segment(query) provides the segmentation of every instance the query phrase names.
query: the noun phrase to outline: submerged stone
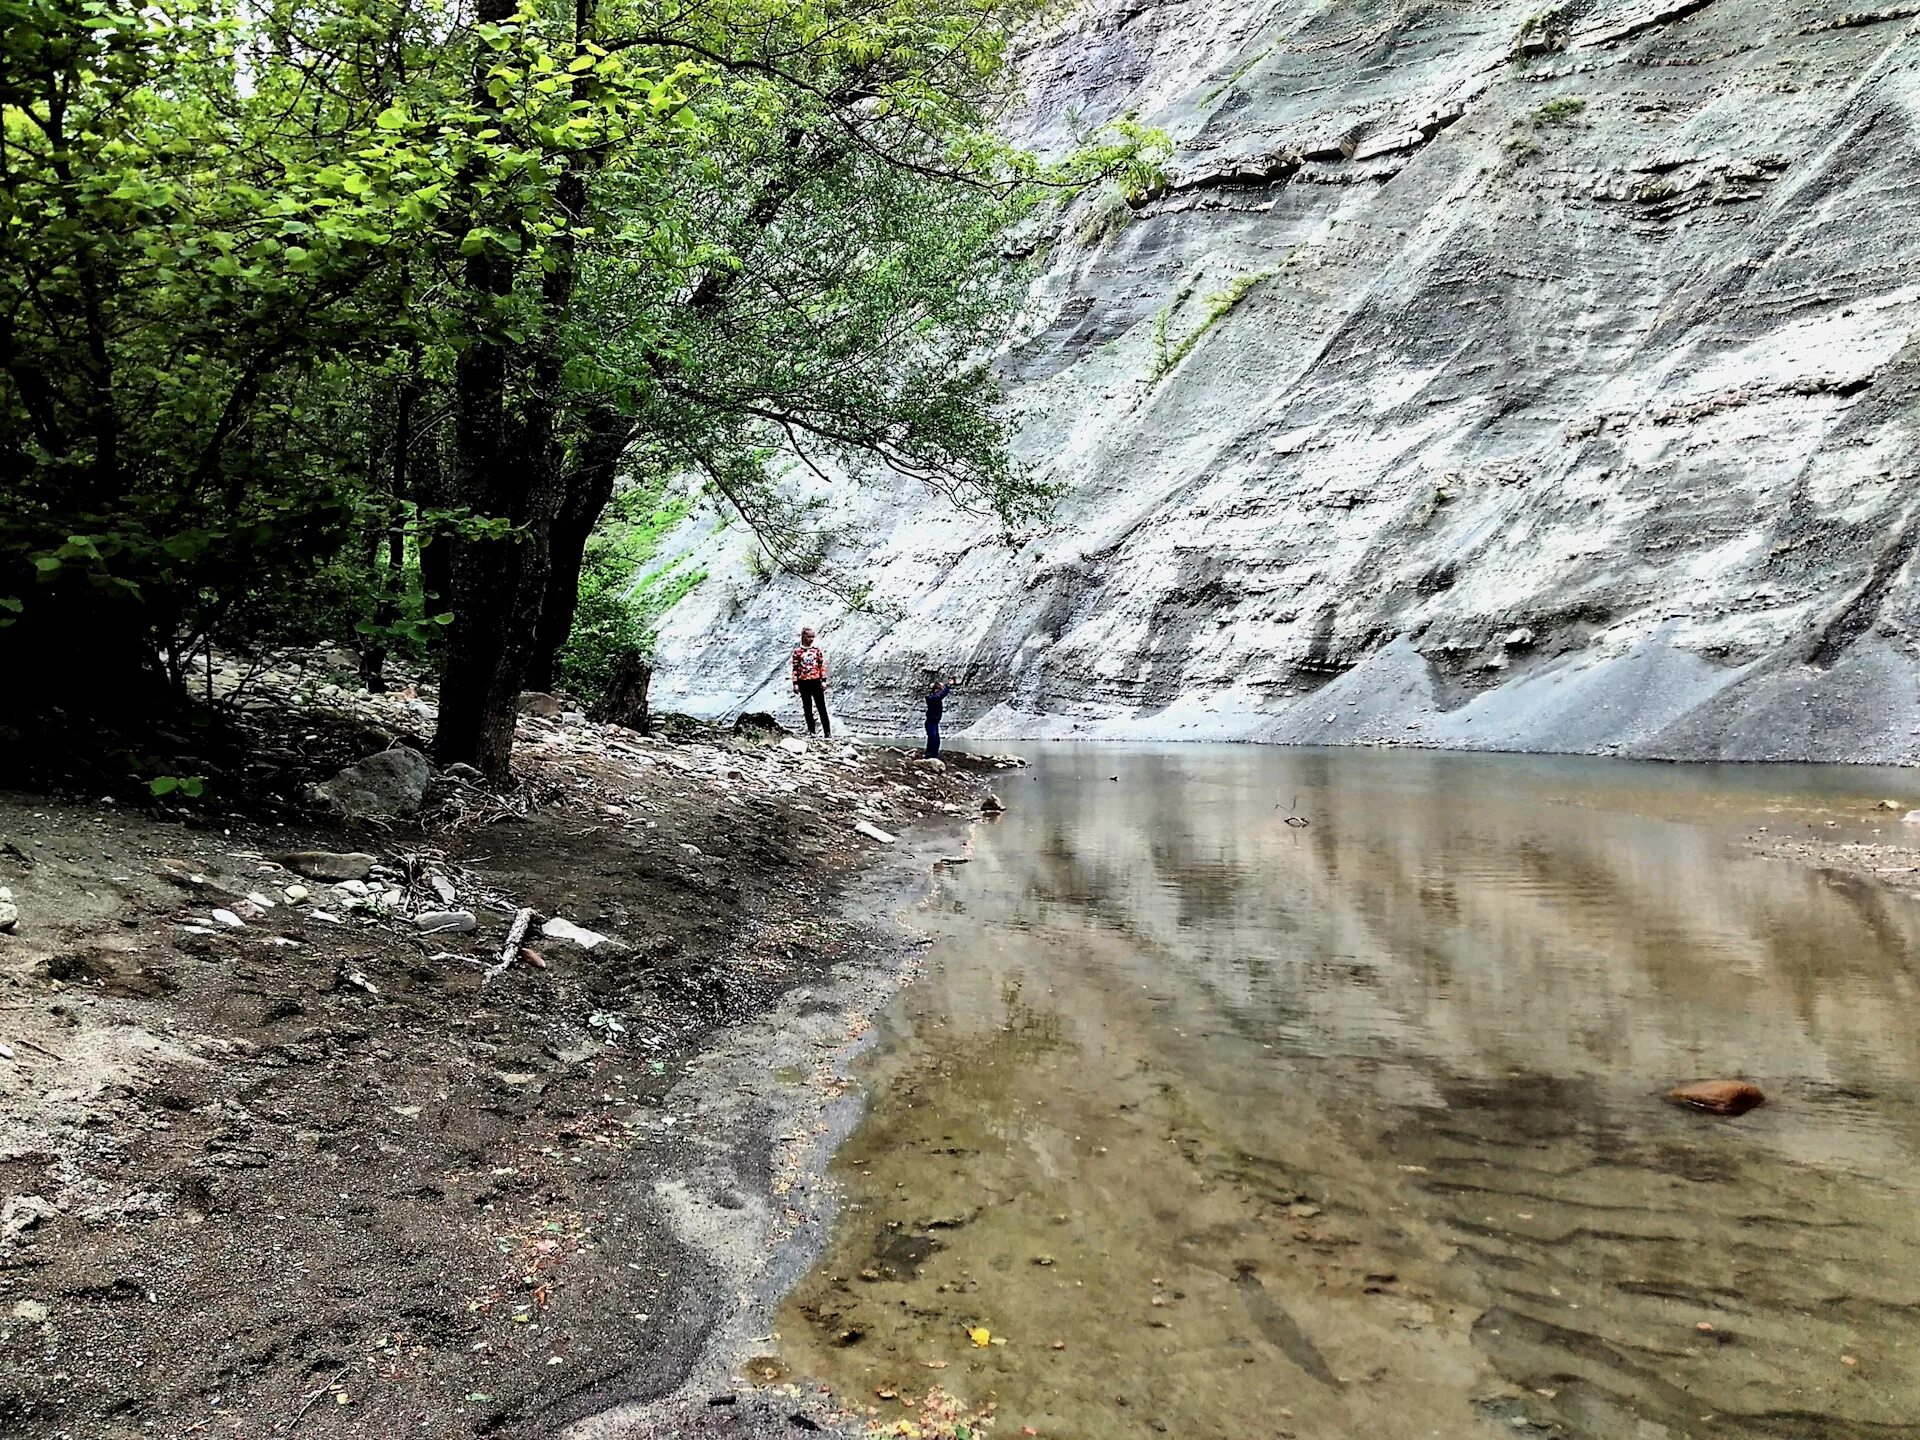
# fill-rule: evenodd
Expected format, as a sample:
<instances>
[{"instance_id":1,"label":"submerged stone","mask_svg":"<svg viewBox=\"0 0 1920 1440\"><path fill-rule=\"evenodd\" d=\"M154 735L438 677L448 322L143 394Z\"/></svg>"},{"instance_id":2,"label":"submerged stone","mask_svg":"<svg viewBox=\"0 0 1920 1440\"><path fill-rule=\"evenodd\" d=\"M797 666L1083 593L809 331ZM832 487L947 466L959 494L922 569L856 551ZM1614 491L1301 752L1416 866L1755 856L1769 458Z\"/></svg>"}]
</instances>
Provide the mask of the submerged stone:
<instances>
[{"instance_id":1,"label":"submerged stone","mask_svg":"<svg viewBox=\"0 0 1920 1440\"><path fill-rule=\"evenodd\" d=\"M1719 1115L1738 1116L1764 1104L1766 1097L1758 1087L1748 1082L1732 1080L1711 1080L1691 1083L1669 1091L1666 1098L1670 1103Z\"/></svg>"}]
</instances>

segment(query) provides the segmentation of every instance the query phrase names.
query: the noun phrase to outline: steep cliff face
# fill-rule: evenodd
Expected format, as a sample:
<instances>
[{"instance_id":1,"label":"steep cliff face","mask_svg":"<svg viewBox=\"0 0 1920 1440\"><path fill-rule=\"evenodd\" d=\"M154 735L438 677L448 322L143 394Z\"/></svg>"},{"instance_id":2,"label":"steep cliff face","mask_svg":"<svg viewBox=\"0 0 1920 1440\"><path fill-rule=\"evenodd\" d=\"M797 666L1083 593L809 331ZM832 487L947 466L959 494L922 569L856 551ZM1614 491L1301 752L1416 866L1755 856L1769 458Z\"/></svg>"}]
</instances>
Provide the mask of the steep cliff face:
<instances>
[{"instance_id":1,"label":"steep cliff face","mask_svg":"<svg viewBox=\"0 0 1920 1440\"><path fill-rule=\"evenodd\" d=\"M802 584L752 579L738 535L686 534L713 577L670 617L658 686L662 703L706 710L784 702L777 666L800 619L818 620L838 664L839 704L860 726L910 729L924 665L961 678L949 715L977 735L1060 734L1422 744L1686 757L1920 761L1920 335L1920 5L1863 10L1745 0L1574 0L1567 4L1092 0L1029 56L1031 142L1057 146L1076 126L1135 110L1177 141L1170 183L1137 211L1089 200L1060 215L1026 321L1005 355L1026 455L1065 488L1055 524L1008 544L981 523L876 486L842 502L881 613L843 616Z\"/></svg>"}]
</instances>

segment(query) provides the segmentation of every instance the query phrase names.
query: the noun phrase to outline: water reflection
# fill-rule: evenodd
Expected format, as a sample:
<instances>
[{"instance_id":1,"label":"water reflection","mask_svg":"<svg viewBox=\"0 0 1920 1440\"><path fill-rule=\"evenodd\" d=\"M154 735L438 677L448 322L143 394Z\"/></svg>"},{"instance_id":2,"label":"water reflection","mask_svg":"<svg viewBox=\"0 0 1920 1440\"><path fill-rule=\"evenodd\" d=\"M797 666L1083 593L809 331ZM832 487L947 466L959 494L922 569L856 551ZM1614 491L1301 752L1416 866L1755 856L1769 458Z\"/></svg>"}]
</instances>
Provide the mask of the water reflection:
<instances>
[{"instance_id":1,"label":"water reflection","mask_svg":"<svg viewBox=\"0 0 1920 1440\"><path fill-rule=\"evenodd\" d=\"M850 1202L833 1252L793 1297L782 1332L785 1363L883 1411L935 1383L1044 1436L1794 1436L1920 1436L1920 1221L1913 1184L1920 1102L1914 966L1920 907L1855 882L1728 854L1727 827L1825 817L1863 828L1885 777L1244 749L1141 752L1048 748L936 908L929 973L903 997L869 1066L873 1108L839 1162ZM1658 1100L1674 1081L1728 1073L1757 1079L1773 1103L1734 1122L1679 1113ZM973 1325L1007 1342L973 1345Z\"/></svg>"}]
</instances>

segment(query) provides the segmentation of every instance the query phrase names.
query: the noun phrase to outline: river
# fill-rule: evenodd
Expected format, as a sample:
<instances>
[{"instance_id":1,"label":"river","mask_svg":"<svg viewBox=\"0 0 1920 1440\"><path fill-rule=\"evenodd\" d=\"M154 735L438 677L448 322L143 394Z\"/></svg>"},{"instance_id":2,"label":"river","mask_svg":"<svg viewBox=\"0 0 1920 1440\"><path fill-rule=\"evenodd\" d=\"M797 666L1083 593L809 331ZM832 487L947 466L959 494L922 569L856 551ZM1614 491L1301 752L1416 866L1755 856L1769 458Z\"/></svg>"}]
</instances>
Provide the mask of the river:
<instances>
[{"instance_id":1,"label":"river","mask_svg":"<svg viewBox=\"0 0 1920 1440\"><path fill-rule=\"evenodd\" d=\"M1095 1440L1570 1436L1604 1439L1920 1437L1920 905L1855 880L1738 852L1763 827L1862 839L1901 828L1875 800L1913 796L1916 778L1898 773L1785 767L1690 767L1403 752L1048 745L1004 792L1010 811L981 830L917 920L934 936L922 975L883 1016L858 1072L869 1108L835 1164L844 1199L830 1251L787 1301L762 1374L824 1384L879 1423L940 1434L991 1411L995 1434ZM1726 1075L1757 1081L1770 1103L1735 1120L1678 1110L1661 1098L1677 1082Z\"/></svg>"}]
</instances>

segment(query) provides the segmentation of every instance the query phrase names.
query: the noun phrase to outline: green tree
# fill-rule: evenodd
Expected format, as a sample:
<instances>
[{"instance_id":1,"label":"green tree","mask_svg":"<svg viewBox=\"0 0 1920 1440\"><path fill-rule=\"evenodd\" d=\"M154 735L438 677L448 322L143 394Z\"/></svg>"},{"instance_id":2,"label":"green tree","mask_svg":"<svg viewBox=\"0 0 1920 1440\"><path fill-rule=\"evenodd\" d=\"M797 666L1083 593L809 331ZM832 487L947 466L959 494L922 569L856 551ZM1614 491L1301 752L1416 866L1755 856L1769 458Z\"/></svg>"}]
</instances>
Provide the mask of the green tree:
<instances>
[{"instance_id":1,"label":"green tree","mask_svg":"<svg viewBox=\"0 0 1920 1440\"><path fill-rule=\"evenodd\" d=\"M1123 124L1062 165L1044 166L995 139L1012 39L1034 16L1032 0L728 0L689 9L649 0L476 0L303 0L240 11L206 0L135 9L102 0L0 0L0 553L0 642L10 664L98 680L98 702L141 672L175 695L211 646L360 628L371 684L388 645L444 635L439 754L506 773L517 692L529 674L549 677L572 619L588 539L620 476L702 475L780 548L779 465L863 462L1012 518L1042 499L1007 461L986 354L1019 284L1004 238L1048 191L1108 176L1144 184L1158 142Z\"/></svg>"}]
</instances>

